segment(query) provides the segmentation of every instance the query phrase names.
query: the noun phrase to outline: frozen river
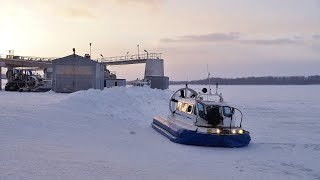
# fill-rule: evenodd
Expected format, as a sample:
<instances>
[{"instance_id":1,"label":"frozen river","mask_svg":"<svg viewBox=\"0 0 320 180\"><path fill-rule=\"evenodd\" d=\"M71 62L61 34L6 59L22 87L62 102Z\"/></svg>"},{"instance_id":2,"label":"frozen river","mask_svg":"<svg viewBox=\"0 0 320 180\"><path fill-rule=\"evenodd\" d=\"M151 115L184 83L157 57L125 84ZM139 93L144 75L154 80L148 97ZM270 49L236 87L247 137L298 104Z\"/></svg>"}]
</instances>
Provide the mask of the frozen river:
<instances>
[{"instance_id":1,"label":"frozen river","mask_svg":"<svg viewBox=\"0 0 320 180\"><path fill-rule=\"evenodd\" d=\"M235 149L187 146L173 143L152 129L150 125L153 116L159 114L165 117L168 113L168 100L172 92L168 90L164 91L133 87L129 88L113 88L102 91L90 90L71 94L41 93L32 93L0 92L0 179L175 179L304 179L320 179L320 86L220 86L219 91L223 93L226 101L242 110L244 116L243 127L251 132L252 141L248 147ZM200 91L203 86L193 86L188 86ZM171 86L171 91L183 86Z\"/></svg>"}]
</instances>

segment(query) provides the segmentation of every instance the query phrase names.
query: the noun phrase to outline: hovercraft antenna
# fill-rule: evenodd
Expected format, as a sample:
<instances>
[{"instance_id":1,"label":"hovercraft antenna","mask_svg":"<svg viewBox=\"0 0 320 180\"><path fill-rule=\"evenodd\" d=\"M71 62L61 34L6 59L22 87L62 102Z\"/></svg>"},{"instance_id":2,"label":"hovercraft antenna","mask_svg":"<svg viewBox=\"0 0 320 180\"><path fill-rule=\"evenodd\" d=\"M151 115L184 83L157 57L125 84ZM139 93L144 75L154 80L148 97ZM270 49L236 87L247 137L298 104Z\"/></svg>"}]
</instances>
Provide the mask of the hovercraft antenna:
<instances>
[{"instance_id":1,"label":"hovercraft antenna","mask_svg":"<svg viewBox=\"0 0 320 180\"><path fill-rule=\"evenodd\" d=\"M216 83L216 90L215 95L218 95L218 83Z\"/></svg>"},{"instance_id":2,"label":"hovercraft antenna","mask_svg":"<svg viewBox=\"0 0 320 180\"><path fill-rule=\"evenodd\" d=\"M209 90L209 94L211 94L211 87L210 74L208 68L208 63L207 65L207 70L208 76Z\"/></svg>"},{"instance_id":3,"label":"hovercraft antenna","mask_svg":"<svg viewBox=\"0 0 320 180\"><path fill-rule=\"evenodd\" d=\"M184 95L186 97L188 97L188 93L187 95L188 91L188 83L187 81L185 90Z\"/></svg>"}]
</instances>

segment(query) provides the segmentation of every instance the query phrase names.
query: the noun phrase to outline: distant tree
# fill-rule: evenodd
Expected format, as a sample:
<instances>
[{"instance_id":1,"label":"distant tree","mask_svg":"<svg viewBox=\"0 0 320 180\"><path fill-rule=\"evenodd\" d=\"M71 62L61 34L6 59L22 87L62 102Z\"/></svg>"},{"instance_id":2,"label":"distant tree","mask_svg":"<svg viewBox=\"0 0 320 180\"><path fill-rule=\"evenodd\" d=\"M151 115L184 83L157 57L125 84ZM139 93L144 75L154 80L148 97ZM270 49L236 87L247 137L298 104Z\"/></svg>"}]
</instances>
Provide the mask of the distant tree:
<instances>
[{"instance_id":1,"label":"distant tree","mask_svg":"<svg viewBox=\"0 0 320 180\"><path fill-rule=\"evenodd\" d=\"M305 85L320 84L320 75L315 75L313 76L286 76L276 77L272 76L258 77L253 77L233 78L210 78L211 84L218 83L222 85ZM208 79L206 78L207 79L193 80L188 82L186 81L170 81L170 84L174 85L175 84L199 84L197 85L204 84L208 84Z\"/></svg>"}]
</instances>

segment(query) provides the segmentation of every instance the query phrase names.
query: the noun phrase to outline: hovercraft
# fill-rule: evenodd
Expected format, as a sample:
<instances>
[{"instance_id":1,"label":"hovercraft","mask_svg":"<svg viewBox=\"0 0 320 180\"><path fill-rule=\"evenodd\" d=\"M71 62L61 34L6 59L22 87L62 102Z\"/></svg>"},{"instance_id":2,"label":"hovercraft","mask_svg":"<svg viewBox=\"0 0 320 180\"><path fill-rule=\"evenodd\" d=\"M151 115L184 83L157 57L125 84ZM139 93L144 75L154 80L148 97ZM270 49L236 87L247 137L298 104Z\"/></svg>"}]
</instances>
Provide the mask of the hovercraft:
<instances>
[{"instance_id":1,"label":"hovercraft","mask_svg":"<svg viewBox=\"0 0 320 180\"><path fill-rule=\"evenodd\" d=\"M181 144L202 146L225 147L243 147L248 145L251 140L250 133L242 128L242 122L243 116L240 110L225 103L222 94L218 94L218 84L216 84L216 94L211 94L211 88L209 91L205 88L202 89L202 93L198 93L194 90L187 87L175 91L170 98L169 107L171 114L167 119L159 116L154 117L152 124L152 127L157 131L172 141Z\"/></svg>"}]
</instances>

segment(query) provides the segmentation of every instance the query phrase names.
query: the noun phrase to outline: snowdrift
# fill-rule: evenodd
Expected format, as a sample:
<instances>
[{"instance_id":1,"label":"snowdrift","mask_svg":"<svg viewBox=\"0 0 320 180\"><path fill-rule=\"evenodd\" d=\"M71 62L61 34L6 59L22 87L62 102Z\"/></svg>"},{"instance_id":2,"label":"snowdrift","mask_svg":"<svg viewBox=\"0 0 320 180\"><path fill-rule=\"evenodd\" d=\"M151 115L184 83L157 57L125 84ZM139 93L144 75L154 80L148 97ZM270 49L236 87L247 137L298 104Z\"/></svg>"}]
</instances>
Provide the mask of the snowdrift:
<instances>
[{"instance_id":1,"label":"snowdrift","mask_svg":"<svg viewBox=\"0 0 320 180\"><path fill-rule=\"evenodd\" d=\"M135 122L145 124L150 123L153 116L158 113L159 114L167 115L169 112L168 108L163 108L168 106L169 98L173 91L167 90L163 91L163 90L152 89L145 87L133 87L129 88L121 87L117 87L115 88L107 88L103 91L90 89L86 91L80 91L69 95L58 104L63 104L63 107L76 111L96 113L104 113L106 116L106 118L111 117L116 117L119 119L136 119Z\"/></svg>"}]
</instances>

